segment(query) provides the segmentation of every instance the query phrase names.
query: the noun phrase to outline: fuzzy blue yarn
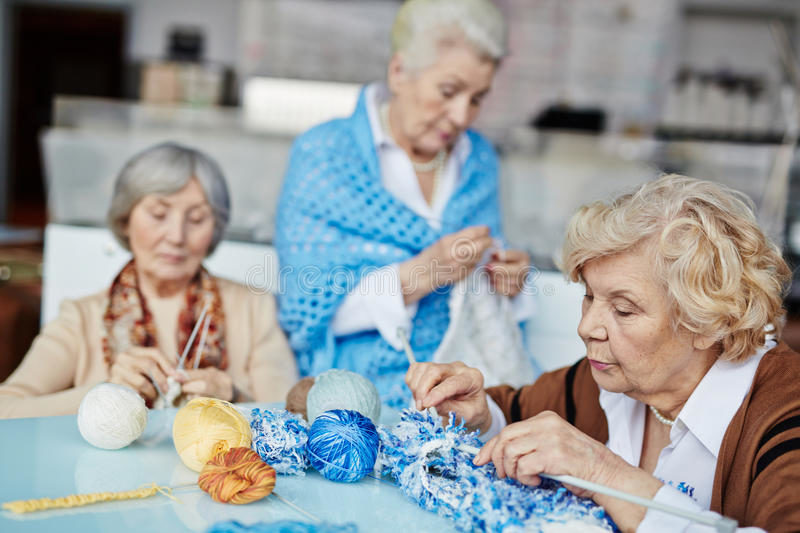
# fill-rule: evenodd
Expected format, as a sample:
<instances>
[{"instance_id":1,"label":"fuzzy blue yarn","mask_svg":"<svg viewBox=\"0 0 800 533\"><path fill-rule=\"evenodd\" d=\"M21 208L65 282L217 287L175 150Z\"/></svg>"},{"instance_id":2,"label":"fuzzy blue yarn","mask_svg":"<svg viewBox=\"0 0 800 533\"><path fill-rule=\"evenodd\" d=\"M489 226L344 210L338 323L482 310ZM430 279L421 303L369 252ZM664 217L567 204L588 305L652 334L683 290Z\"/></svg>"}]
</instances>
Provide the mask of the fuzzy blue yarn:
<instances>
[{"instance_id":1,"label":"fuzzy blue yarn","mask_svg":"<svg viewBox=\"0 0 800 533\"><path fill-rule=\"evenodd\" d=\"M457 528L462 531L502 531L506 528L522 528L526 531L540 531L548 524L576 520L614 532L617 528L605 511L591 500L578 497L556 482L544 479L539 487L530 487L508 479L498 479L493 464L478 467L472 464L472 455L459 449L460 445L481 446L476 433L467 433L463 423L455 425L455 416L451 413L449 426L444 428L439 416L408 409L403 411L400 422L393 428L380 427L381 448L378 464L394 478L406 495L422 507L454 520Z\"/></svg>"},{"instance_id":2,"label":"fuzzy blue yarn","mask_svg":"<svg viewBox=\"0 0 800 533\"><path fill-rule=\"evenodd\" d=\"M277 211L275 243L282 267L279 300L279 321L288 336L302 375L315 375L334 367L358 372L376 385L384 404L397 408L408 406L411 398L403 379L408 366L405 354L387 343L375 329L336 337L331 328L333 316L346 295L354 289L365 274L378 268L410 259L443 236L473 225L487 225L494 237L502 238L498 186L498 159L490 143L474 131L466 131L472 149L460 170L459 183L442 215L442 230L434 230L427 221L394 197L381 183L380 168L363 91L352 116L327 122L313 128L297 138L292 148ZM413 322L410 343L419 362L430 361L449 324L449 288L442 288L420 300Z\"/></svg>"},{"instance_id":3,"label":"fuzzy blue yarn","mask_svg":"<svg viewBox=\"0 0 800 533\"><path fill-rule=\"evenodd\" d=\"M306 454L306 446L308 439L308 423L301 417L282 409L262 409L254 408L251 412L250 424L252 437L251 447L257 454L279 474L292 474L305 475L305 469L309 466Z\"/></svg>"},{"instance_id":4,"label":"fuzzy blue yarn","mask_svg":"<svg viewBox=\"0 0 800 533\"><path fill-rule=\"evenodd\" d=\"M379 436L376 428L370 419L357 411L336 409L325 412L317 417L309 430L307 448L308 457L311 465L327 479L339 482L356 482L372 471L378 454Z\"/></svg>"},{"instance_id":5,"label":"fuzzy blue yarn","mask_svg":"<svg viewBox=\"0 0 800 533\"><path fill-rule=\"evenodd\" d=\"M339 525L322 523L320 524L313 524L302 522L286 520L271 522L260 522L250 525L246 525L234 520L229 520L216 523L207 530L207 533L357 533L358 529L354 524L349 524Z\"/></svg>"},{"instance_id":6,"label":"fuzzy blue yarn","mask_svg":"<svg viewBox=\"0 0 800 533\"><path fill-rule=\"evenodd\" d=\"M508 479L497 479L493 465L474 467L471 454L460 449L461 445L482 446L476 434L467 432L463 423L455 425L455 416L451 413L449 426L444 427L439 416L412 410L403 411L400 423L392 428L380 426L377 430L368 418L354 411L335 410L324 413L317 420L324 421L309 430L304 420L282 409L268 410L252 409L253 448L282 474L302 474L309 462L327 478L336 481L355 481L370 472L377 458L378 467L393 477L403 492L420 506L454 520L456 528L463 531L541 531L549 524L575 520L610 531L618 531L610 517L591 500L578 497L556 482L544 479L539 487L529 487ZM306 533L351 533L355 526L319 526L297 523L297 527L349 527L353 529L212 529L208 533ZM367 446L366 458L346 453L354 446L340 435L360 438L372 432L376 440ZM278 527L278 523L262 524L247 527ZM348 419L355 427L342 433ZM330 423L338 433L332 434ZM310 454L312 445L316 451Z\"/></svg>"}]
</instances>

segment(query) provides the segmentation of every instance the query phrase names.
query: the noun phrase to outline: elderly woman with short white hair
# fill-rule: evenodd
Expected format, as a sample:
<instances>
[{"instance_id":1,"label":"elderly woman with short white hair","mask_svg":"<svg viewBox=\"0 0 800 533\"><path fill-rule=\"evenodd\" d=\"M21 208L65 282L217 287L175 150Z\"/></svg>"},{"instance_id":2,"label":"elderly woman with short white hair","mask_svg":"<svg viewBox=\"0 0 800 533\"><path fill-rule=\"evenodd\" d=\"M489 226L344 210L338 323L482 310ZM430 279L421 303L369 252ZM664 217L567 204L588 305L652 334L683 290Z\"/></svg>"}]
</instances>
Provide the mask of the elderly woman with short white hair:
<instances>
[{"instance_id":1,"label":"elderly woman with short white hair","mask_svg":"<svg viewBox=\"0 0 800 533\"><path fill-rule=\"evenodd\" d=\"M502 386L483 390L481 373L462 365L414 364L406 378L420 408L436 407L441 414L452 410L464 417L468 425L491 437L474 460L478 464L493 462L499 476L536 486L540 474L566 474L697 513L721 513L737 520L748 531L800 531L800 355L779 340L784 320L782 298L791 274L778 249L764 236L742 194L709 182L673 175L650 182L610 203L595 202L580 209L569 224L561 261L568 279L586 285L578 333L586 345L586 356L570 367L546 374L533 384L518 389ZM603 494L580 491L602 505L623 531L714 531L686 519L651 510Z\"/></svg>"},{"instance_id":2,"label":"elderly woman with short white hair","mask_svg":"<svg viewBox=\"0 0 800 533\"><path fill-rule=\"evenodd\" d=\"M408 366L399 329L405 330L417 359L428 362L441 344L450 323L448 300L453 285L469 276L483 258L494 289L508 297L520 294L530 262L526 252L503 249L498 194L498 159L489 141L469 128L491 88L495 73L506 52L506 25L502 15L490 0L407 0L399 10L391 34L393 54L387 70L387 83L374 83L362 90L353 115L317 126L298 138L293 148L278 209L276 245L281 263L280 320L298 357L301 373L309 376L334 367L360 372L375 383L384 402L401 407L411 400L402 378ZM525 318L527 309L521 303L514 308L515 319Z\"/></svg>"},{"instance_id":3,"label":"elderly woman with short white hair","mask_svg":"<svg viewBox=\"0 0 800 533\"><path fill-rule=\"evenodd\" d=\"M213 251L222 238L229 219L230 206L227 186L220 167L204 153L177 144L163 143L139 153L126 164L116 181L108 217L110 228L122 245L132 252L132 259L122 268L109 287L96 294L62 303L59 316L44 327L17 370L0 386L0 417L46 416L75 413L84 394L95 384L106 381L127 386L137 391L152 406L158 399L164 406L171 387L175 405L199 395L231 401L276 401L283 398L296 379L296 363L277 321L274 297L268 294L258 294L237 283L212 276L202 265L203 259ZM187 355L179 369L178 362L188 345Z\"/></svg>"}]
</instances>

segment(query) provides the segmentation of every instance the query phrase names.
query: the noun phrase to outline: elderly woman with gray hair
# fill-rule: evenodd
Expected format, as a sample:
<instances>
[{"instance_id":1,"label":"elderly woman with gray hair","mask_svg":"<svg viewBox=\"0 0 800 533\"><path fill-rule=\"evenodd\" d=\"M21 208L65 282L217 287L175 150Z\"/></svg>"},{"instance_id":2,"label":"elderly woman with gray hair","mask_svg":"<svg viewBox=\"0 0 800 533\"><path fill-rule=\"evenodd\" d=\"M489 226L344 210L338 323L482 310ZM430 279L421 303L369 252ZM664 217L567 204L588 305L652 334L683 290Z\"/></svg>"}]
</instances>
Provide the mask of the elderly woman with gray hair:
<instances>
[{"instance_id":1,"label":"elderly woman with gray hair","mask_svg":"<svg viewBox=\"0 0 800 533\"><path fill-rule=\"evenodd\" d=\"M491 87L495 73L506 52L506 25L502 15L490 0L407 0L400 9L391 32L392 54L385 82L364 87L352 116L319 125L298 138L293 148L278 209L276 245L280 257L283 290L280 296L280 320L298 357L301 374L313 375L333 367L357 371L375 383L385 403L404 407L410 399L402 380L408 364L398 330L405 330L418 360L431 361L450 324L449 294L454 284L468 277L483 260L492 285L500 294L513 297L521 291L529 265L529 255L519 250L503 250L498 195L498 159L489 141L470 129ZM516 319L526 318L525 305L518 305Z\"/></svg>"},{"instance_id":2,"label":"elderly woman with gray hair","mask_svg":"<svg viewBox=\"0 0 800 533\"><path fill-rule=\"evenodd\" d=\"M571 367L542 375L534 384L515 389L504 385L484 390L480 372L460 364L440 365L425 363L412 366L406 378L420 408L435 407L442 413L453 411L464 417L468 426L492 437L474 459L476 464L493 462L499 476L537 486L540 474L569 475L711 517L713 511L734 518L749 531L800 531L800 355L779 340L783 323L782 297L791 274L779 251L762 233L746 200L739 193L710 182L670 174L608 203L598 202L582 207L570 221L563 249L562 268L569 279L586 287L578 333L586 345L586 356ZM684 518L649 509L600 493L582 492L607 509L621 530L687 532L714 531Z\"/></svg>"},{"instance_id":3,"label":"elderly woman with gray hair","mask_svg":"<svg viewBox=\"0 0 800 533\"><path fill-rule=\"evenodd\" d=\"M108 288L96 294L62 304L58 318L46 325L15 372L0 387L0 417L49 416L76 412L83 395L95 384L106 381L129 386L151 403L169 390L169 383L180 383L179 403L194 396L209 396L231 401L276 401L282 399L297 377L295 361L277 321L274 298L270 295L255 294L242 285L212 276L201 264L221 240L229 218L229 198L224 176L216 163L201 152L170 142L143 151L127 163L116 180L108 218L112 233L133 255ZM194 338L182 369L177 369L178 359L203 313L203 331Z\"/></svg>"}]
</instances>

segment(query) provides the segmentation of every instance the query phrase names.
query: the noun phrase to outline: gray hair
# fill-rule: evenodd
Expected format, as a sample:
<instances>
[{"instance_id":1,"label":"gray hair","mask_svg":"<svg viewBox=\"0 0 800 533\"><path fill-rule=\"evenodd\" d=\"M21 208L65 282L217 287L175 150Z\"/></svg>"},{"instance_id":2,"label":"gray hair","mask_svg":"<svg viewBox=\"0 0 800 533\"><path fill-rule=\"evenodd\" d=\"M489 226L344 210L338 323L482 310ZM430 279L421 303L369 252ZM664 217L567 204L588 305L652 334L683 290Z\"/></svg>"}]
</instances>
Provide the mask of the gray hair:
<instances>
[{"instance_id":1,"label":"gray hair","mask_svg":"<svg viewBox=\"0 0 800 533\"><path fill-rule=\"evenodd\" d=\"M405 61L405 66L412 71L418 71L435 62L438 46L445 42L462 40L473 47L478 53L497 63L507 54L507 26L501 11L489 0L407 0L400 9L393 24L391 35L393 55L402 51Z\"/></svg>"},{"instance_id":2,"label":"gray hair","mask_svg":"<svg viewBox=\"0 0 800 533\"><path fill-rule=\"evenodd\" d=\"M115 182L112 199L107 218L111 231L123 247L130 250L130 245L125 231L131 211L142 198L150 194L168 195L179 191L193 178L197 179L212 209L214 218L214 234L207 254L212 253L221 239L229 221L230 203L226 181L219 165L207 155L197 150L172 142L165 142L147 149L134 156L124 165Z\"/></svg>"}]
</instances>

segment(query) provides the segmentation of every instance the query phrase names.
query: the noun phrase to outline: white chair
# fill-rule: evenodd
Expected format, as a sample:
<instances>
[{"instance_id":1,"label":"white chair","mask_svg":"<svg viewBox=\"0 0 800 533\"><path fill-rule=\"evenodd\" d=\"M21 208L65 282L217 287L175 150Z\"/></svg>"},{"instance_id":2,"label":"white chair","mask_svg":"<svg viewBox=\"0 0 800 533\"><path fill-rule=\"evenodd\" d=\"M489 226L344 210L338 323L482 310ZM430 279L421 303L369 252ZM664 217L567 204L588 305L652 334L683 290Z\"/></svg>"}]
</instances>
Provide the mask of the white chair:
<instances>
[{"instance_id":1,"label":"white chair","mask_svg":"<svg viewBox=\"0 0 800 533\"><path fill-rule=\"evenodd\" d=\"M45 324L57 316L60 303L65 299L75 299L94 293L108 287L116 274L130 258L130 254L119 245L109 230L104 228L49 224L45 232L41 323ZM222 241L212 255L203 262L210 272L218 276L246 284L255 291L268 292L276 290L278 281L278 258L274 248L270 245L229 241Z\"/></svg>"}]
</instances>

